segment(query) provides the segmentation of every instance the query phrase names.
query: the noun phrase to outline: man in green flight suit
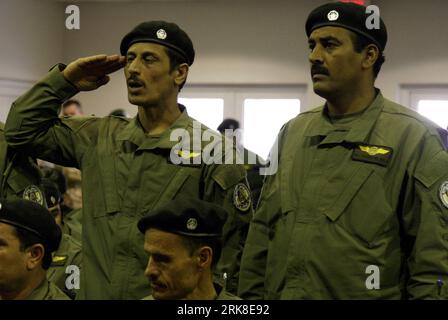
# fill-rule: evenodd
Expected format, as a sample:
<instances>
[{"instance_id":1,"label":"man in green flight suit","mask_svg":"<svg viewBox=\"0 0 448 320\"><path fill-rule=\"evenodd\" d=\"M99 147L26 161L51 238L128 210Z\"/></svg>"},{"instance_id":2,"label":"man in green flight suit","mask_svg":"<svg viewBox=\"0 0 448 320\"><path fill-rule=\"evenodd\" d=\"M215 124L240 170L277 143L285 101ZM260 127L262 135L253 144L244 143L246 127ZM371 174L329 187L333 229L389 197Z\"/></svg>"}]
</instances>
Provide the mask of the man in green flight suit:
<instances>
[{"instance_id":1,"label":"man in green flight suit","mask_svg":"<svg viewBox=\"0 0 448 320\"><path fill-rule=\"evenodd\" d=\"M13 199L25 199L34 201L44 206L45 206L45 198L41 189L41 173L35 161L24 152L24 150L15 150L8 145L5 139L4 130L4 124L0 122L0 198Z\"/></svg>"},{"instance_id":2,"label":"man in green flight suit","mask_svg":"<svg viewBox=\"0 0 448 320\"><path fill-rule=\"evenodd\" d=\"M83 266L80 289L76 299L141 299L150 293L144 273L147 257L142 248L143 237L135 224L143 214L181 195L200 198L223 206L230 213L224 229L224 242L223 253L216 270L216 276L222 279L227 273L229 290L236 291L239 273L239 264L252 212L252 207L244 166L201 161L205 144L194 139L198 123L189 117L184 107L177 103L178 92L184 84L194 59L193 45L188 35L175 24L162 21L151 21L140 24L123 38L120 46L121 56L101 55L79 59L66 66L58 65L39 83L13 103L5 127L7 142L16 147L27 146L34 149L40 158L62 165L80 168L82 172L83 216ZM109 81L108 74L123 67L127 83L129 101L138 107L138 115L132 119L111 116L103 118L91 117L57 118L61 103L81 91L95 90ZM178 150L179 140L170 136L180 133L194 138L192 151ZM216 135L213 144L220 145L222 136ZM201 126L198 137L206 128Z\"/></svg>"},{"instance_id":3,"label":"man in green flight suit","mask_svg":"<svg viewBox=\"0 0 448 320\"><path fill-rule=\"evenodd\" d=\"M138 228L145 237L144 248L149 257L145 273L151 283L153 294L143 299L147 300L239 300L239 298L229 293L221 286L213 281L213 270L217 263L222 249L222 230L228 215L226 211L221 207L212 203L193 198L178 198L167 203L163 206L146 214L138 223Z\"/></svg>"},{"instance_id":4,"label":"man in green flight suit","mask_svg":"<svg viewBox=\"0 0 448 320\"><path fill-rule=\"evenodd\" d=\"M58 248L61 238L61 231L48 211L40 205L32 201L19 199L9 200L0 199L0 300L70 300L64 293L46 278L46 272L52 262L52 253Z\"/></svg>"},{"instance_id":5,"label":"man in green flight suit","mask_svg":"<svg viewBox=\"0 0 448 320\"><path fill-rule=\"evenodd\" d=\"M52 255L52 262L47 272L47 277L49 281L53 283L69 297L73 300L76 296L77 292L77 284L79 284L79 278L75 279L81 274L82 266L82 247L80 242L76 239L63 231L64 219L60 205L62 202L62 196L56 183L48 179L44 178L42 181L42 185L50 214L54 217L56 223L61 228L62 236L60 244L58 248Z\"/></svg>"},{"instance_id":6,"label":"man in green flight suit","mask_svg":"<svg viewBox=\"0 0 448 320\"><path fill-rule=\"evenodd\" d=\"M326 99L325 105L300 114L283 126L278 136L279 162L276 175L267 176L257 211L251 224L241 264L239 294L242 298L257 299L395 299L448 298L448 153L441 137L446 132L415 112L384 98L374 83L381 66L387 37L386 28L382 19L378 28L366 28L366 8L358 5L334 2L319 7L311 12L306 23L306 32L309 40L311 73L315 93Z\"/></svg>"}]
</instances>

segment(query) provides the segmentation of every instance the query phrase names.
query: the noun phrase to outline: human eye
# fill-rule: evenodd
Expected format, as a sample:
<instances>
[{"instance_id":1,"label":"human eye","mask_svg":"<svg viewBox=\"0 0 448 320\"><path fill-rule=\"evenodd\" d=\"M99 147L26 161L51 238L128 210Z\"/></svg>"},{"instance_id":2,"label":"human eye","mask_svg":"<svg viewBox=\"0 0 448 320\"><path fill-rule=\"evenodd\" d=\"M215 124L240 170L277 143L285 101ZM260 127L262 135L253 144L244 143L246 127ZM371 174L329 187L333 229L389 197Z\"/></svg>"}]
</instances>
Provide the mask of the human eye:
<instances>
[{"instance_id":1,"label":"human eye","mask_svg":"<svg viewBox=\"0 0 448 320\"><path fill-rule=\"evenodd\" d=\"M135 56L133 55L128 55L127 54L126 61L128 64L132 62L135 58Z\"/></svg>"},{"instance_id":2,"label":"human eye","mask_svg":"<svg viewBox=\"0 0 448 320\"><path fill-rule=\"evenodd\" d=\"M308 44L310 52L311 50L312 52L315 47L315 43L313 42L309 42Z\"/></svg>"},{"instance_id":3,"label":"human eye","mask_svg":"<svg viewBox=\"0 0 448 320\"><path fill-rule=\"evenodd\" d=\"M153 63L157 61L157 59L154 55L150 54L145 55L143 57L144 61L149 63Z\"/></svg>"}]
</instances>

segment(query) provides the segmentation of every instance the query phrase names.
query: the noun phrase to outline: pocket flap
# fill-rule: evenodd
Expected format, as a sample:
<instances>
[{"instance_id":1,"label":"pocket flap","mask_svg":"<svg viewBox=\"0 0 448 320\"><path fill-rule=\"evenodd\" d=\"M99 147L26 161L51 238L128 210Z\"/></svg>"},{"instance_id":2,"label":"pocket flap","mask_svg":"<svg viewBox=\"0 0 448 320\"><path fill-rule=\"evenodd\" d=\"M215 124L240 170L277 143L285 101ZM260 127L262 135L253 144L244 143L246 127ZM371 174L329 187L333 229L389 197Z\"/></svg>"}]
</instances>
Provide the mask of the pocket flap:
<instances>
[{"instance_id":1,"label":"pocket flap","mask_svg":"<svg viewBox=\"0 0 448 320\"><path fill-rule=\"evenodd\" d=\"M358 191L373 172L372 168L362 166L358 169L347 181L343 188L341 188L340 194L332 204L331 206L324 210L324 214L333 222L337 220L347 207Z\"/></svg>"}]
</instances>

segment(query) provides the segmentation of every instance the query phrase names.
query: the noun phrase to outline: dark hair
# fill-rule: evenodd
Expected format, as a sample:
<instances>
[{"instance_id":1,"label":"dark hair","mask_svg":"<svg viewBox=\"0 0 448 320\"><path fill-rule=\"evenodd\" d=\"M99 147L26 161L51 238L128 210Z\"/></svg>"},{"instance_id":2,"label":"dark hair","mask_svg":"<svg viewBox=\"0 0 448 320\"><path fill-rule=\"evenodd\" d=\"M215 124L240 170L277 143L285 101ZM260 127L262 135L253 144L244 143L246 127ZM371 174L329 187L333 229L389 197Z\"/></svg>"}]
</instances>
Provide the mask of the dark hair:
<instances>
[{"instance_id":1,"label":"dark hair","mask_svg":"<svg viewBox=\"0 0 448 320\"><path fill-rule=\"evenodd\" d=\"M184 242L186 246L189 250L191 255L199 248L205 246L209 246L212 250L212 256L211 269L214 269L221 255L222 246L222 242L220 238L214 237L194 237L184 236L185 241Z\"/></svg>"},{"instance_id":2,"label":"dark hair","mask_svg":"<svg viewBox=\"0 0 448 320\"><path fill-rule=\"evenodd\" d=\"M219 125L217 129L220 133L224 134L226 129L230 129L235 130L240 128L240 125L238 121L234 119L228 118L224 120L223 121L223 122Z\"/></svg>"},{"instance_id":3,"label":"dark hair","mask_svg":"<svg viewBox=\"0 0 448 320\"><path fill-rule=\"evenodd\" d=\"M20 245L20 250L23 251L31 246L35 244L42 244L44 247L44 255L42 261L42 267L44 270L48 270L52 262L52 255L48 247L43 241L43 240L38 237L32 233L26 230L19 228L15 227L17 238L19 239Z\"/></svg>"},{"instance_id":4,"label":"dark hair","mask_svg":"<svg viewBox=\"0 0 448 320\"><path fill-rule=\"evenodd\" d=\"M56 184L58 188L60 193L63 194L66 192L67 188L67 180L61 170L53 168L43 167L45 168L41 168L42 173L43 175L43 179L47 179L50 180Z\"/></svg>"},{"instance_id":5,"label":"dark hair","mask_svg":"<svg viewBox=\"0 0 448 320\"><path fill-rule=\"evenodd\" d=\"M62 108L66 108L68 106L73 104L77 105L77 106L79 110L82 110L81 104L78 100L74 99L68 99L70 100L66 100L62 105Z\"/></svg>"},{"instance_id":6,"label":"dark hair","mask_svg":"<svg viewBox=\"0 0 448 320\"><path fill-rule=\"evenodd\" d=\"M176 67L180 65L180 64L187 63L187 62L180 54L173 50L167 47L165 47L165 50L169 58L170 66L170 72L172 72ZM179 92L180 92L184 85L186 81L184 81L179 87Z\"/></svg>"},{"instance_id":7,"label":"dark hair","mask_svg":"<svg viewBox=\"0 0 448 320\"><path fill-rule=\"evenodd\" d=\"M374 44L374 42L366 37L354 32L350 32L354 49L356 52L360 53L364 49L370 44ZM379 55L373 67L373 72L375 80L376 79L381 69L382 65L385 61L385 57L383 51L382 52L380 48L379 51Z\"/></svg>"},{"instance_id":8,"label":"dark hair","mask_svg":"<svg viewBox=\"0 0 448 320\"><path fill-rule=\"evenodd\" d=\"M114 110L109 113L110 116L127 117L127 114L125 110L120 108Z\"/></svg>"}]
</instances>

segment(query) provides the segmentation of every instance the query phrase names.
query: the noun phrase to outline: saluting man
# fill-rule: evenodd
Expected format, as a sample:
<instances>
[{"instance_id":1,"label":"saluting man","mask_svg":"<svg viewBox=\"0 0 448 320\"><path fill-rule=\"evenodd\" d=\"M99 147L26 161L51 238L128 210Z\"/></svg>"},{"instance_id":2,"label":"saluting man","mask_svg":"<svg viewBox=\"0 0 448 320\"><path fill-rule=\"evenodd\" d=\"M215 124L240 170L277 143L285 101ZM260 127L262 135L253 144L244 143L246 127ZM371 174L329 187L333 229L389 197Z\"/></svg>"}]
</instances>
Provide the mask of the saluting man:
<instances>
[{"instance_id":1,"label":"saluting man","mask_svg":"<svg viewBox=\"0 0 448 320\"><path fill-rule=\"evenodd\" d=\"M221 205L229 211L229 217L224 227L223 235L224 241L223 253L216 270L216 276L221 279L227 274L227 288L236 292L240 260L249 222L252 216L252 205L246 179L246 173L243 165L205 163L205 161L193 161L200 155L205 144L199 143L199 150L178 153L181 158L187 158L179 164L170 151L179 143L170 139L171 132L181 129L193 136L194 120L188 116L184 106L177 104L178 93L186 81L189 69L193 63L195 54L191 40L187 34L175 24L163 21L149 21L138 25L122 39L120 49L121 55L101 55L78 59L67 66L60 64L53 68L48 75L14 103L8 117L5 128L7 140L12 146L33 148L40 158L65 166L76 167L82 169L83 217L83 268L78 299L139 299L150 294L144 272L147 259L142 247L143 239L135 224L143 213L155 208L180 195L186 195L206 200ZM103 118L89 117L58 118L60 104L80 91L94 90L110 81L108 74L124 67L129 101L138 107L138 115L132 119L111 116ZM221 136L217 135L213 143L221 144Z\"/></svg>"},{"instance_id":2,"label":"saluting man","mask_svg":"<svg viewBox=\"0 0 448 320\"><path fill-rule=\"evenodd\" d=\"M263 299L366 299L447 298L448 244L448 156L441 134L445 131L415 112L384 98L374 84L381 67L387 38L386 27L382 19L378 28L368 28L366 8L355 4L334 2L319 7L312 11L305 24L310 50L309 58L314 91L326 100L325 105L300 114L284 126L278 135L279 157L279 170L275 175L267 177L256 214L251 225L242 260L239 294L242 298Z\"/></svg>"}]
</instances>

